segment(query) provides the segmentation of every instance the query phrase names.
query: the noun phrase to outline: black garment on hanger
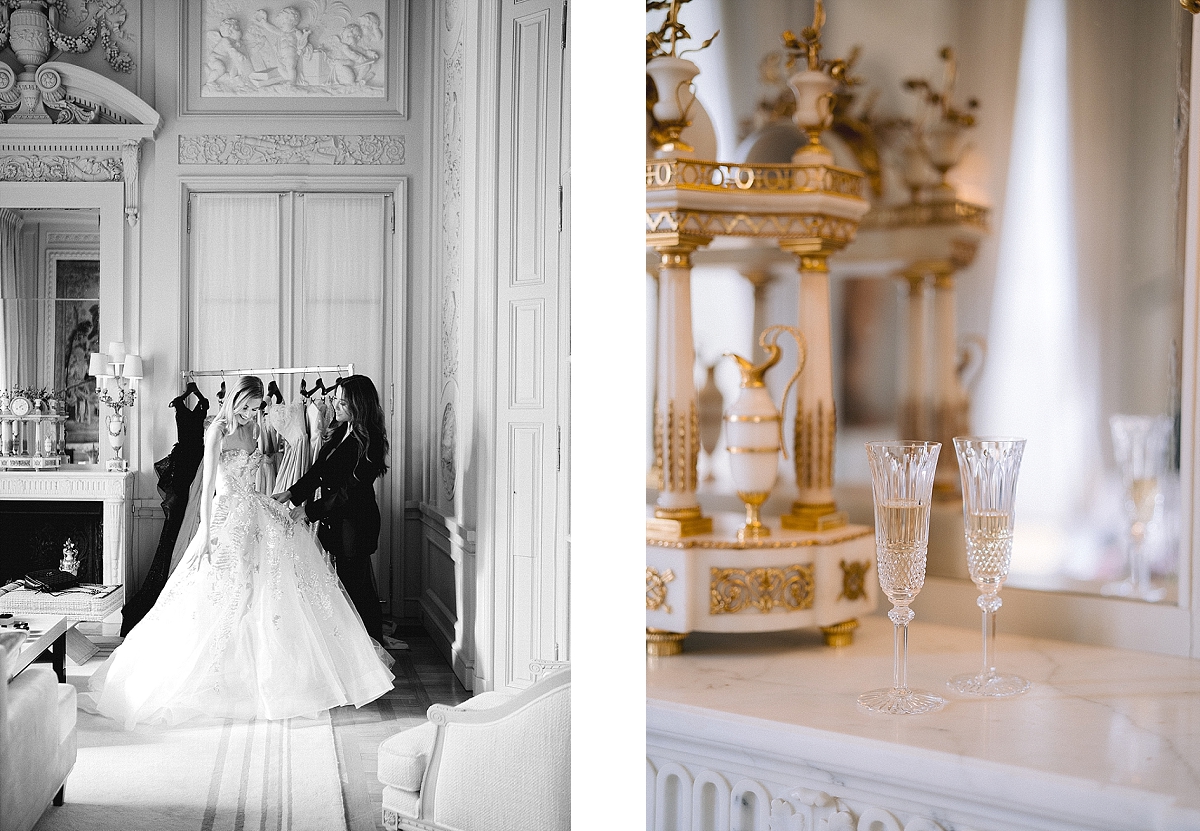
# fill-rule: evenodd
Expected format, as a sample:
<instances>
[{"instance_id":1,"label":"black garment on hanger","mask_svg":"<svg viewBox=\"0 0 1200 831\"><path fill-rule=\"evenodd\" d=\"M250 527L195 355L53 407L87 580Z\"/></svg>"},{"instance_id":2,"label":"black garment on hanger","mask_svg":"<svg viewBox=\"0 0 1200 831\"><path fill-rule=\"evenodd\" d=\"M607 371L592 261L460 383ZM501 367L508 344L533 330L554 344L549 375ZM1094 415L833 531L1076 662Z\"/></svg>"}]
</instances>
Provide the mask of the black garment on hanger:
<instances>
[{"instance_id":1,"label":"black garment on hanger","mask_svg":"<svg viewBox=\"0 0 1200 831\"><path fill-rule=\"evenodd\" d=\"M169 404L176 410L177 441L168 456L156 462L154 467L158 477L158 489L161 497L165 520L155 555L141 588L124 606L121 635L126 635L153 607L167 581L175 543L181 527L188 499L189 490L203 459L204 424L209 408L209 401L190 383L188 390ZM197 405L190 409L183 404L190 392L197 396Z\"/></svg>"}]
</instances>

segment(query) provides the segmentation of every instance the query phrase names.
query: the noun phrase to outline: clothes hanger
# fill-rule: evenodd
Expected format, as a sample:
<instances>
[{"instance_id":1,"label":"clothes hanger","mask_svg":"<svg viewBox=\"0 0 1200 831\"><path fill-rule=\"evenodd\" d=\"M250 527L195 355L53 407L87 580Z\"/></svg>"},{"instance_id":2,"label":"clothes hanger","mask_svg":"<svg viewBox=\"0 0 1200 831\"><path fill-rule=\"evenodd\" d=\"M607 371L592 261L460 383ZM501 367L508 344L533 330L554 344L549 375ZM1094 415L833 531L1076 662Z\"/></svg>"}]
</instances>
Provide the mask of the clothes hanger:
<instances>
[{"instance_id":1,"label":"clothes hanger","mask_svg":"<svg viewBox=\"0 0 1200 831\"><path fill-rule=\"evenodd\" d=\"M195 395L200 403L208 406L208 401L195 382L194 378L189 378L189 380L186 388L186 392L189 392Z\"/></svg>"},{"instance_id":2,"label":"clothes hanger","mask_svg":"<svg viewBox=\"0 0 1200 831\"><path fill-rule=\"evenodd\" d=\"M226 393L226 384L224 380L222 380L217 396L218 402L223 405L224 400Z\"/></svg>"},{"instance_id":3,"label":"clothes hanger","mask_svg":"<svg viewBox=\"0 0 1200 831\"><path fill-rule=\"evenodd\" d=\"M281 404L285 403L283 397L276 381L273 379L269 382L267 396L267 400L274 398L276 403ZM267 403L264 400L264 405Z\"/></svg>"},{"instance_id":4,"label":"clothes hanger","mask_svg":"<svg viewBox=\"0 0 1200 831\"><path fill-rule=\"evenodd\" d=\"M306 399L308 395L306 387L306 380L302 375L300 382L300 386L299 391L300 397Z\"/></svg>"}]
</instances>

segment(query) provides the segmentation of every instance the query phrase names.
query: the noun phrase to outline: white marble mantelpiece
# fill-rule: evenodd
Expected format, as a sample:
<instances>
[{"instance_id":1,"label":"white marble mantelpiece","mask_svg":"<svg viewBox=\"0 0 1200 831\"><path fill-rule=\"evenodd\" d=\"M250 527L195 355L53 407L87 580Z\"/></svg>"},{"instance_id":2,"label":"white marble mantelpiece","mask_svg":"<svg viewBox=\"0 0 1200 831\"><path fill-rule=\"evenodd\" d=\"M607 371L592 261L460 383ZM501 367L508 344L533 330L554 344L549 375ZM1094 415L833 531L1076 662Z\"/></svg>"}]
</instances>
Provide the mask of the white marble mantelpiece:
<instances>
[{"instance_id":1,"label":"white marble mantelpiece","mask_svg":"<svg viewBox=\"0 0 1200 831\"><path fill-rule=\"evenodd\" d=\"M107 585L125 585L130 579L130 518L133 495L133 473L109 472L94 466L68 466L56 470L34 471L0 471L0 500L15 501L102 501L103 576L102 582Z\"/></svg>"},{"instance_id":2,"label":"white marble mantelpiece","mask_svg":"<svg viewBox=\"0 0 1200 831\"><path fill-rule=\"evenodd\" d=\"M944 681L953 674L979 669L981 642L979 632L914 621L910 634L909 684L941 692L949 702L942 712L923 716L880 716L856 708L857 694L891 683L892 625L885 617L865 617L853 646L830 651L814 632L798 631L742 636L695 633L681 656L647 659L647 827L662 831L685 829L911 831L1126 829L1141 831L1200 829L1200 660L1003 635L1003 613L999 614L998 666L1034 682L1028 694L1006 699L971 699L947 691Z\"/></svg>"}]
</instances>

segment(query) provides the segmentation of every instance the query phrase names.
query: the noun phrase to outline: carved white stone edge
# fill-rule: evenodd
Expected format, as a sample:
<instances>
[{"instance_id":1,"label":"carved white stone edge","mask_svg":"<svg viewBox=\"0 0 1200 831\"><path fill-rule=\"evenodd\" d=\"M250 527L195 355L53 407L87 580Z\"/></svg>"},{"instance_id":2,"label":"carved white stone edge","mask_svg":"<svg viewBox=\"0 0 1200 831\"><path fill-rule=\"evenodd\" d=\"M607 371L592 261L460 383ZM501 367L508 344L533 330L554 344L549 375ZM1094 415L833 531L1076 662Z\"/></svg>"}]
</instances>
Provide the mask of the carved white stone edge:
<instances>
[{"instance_id":1,"label":"carved white stone edge","mask_svg":"<svg viewBox=\"0 0 1200 831\"><path fill-rule=\"evenodd\" d=\"M0 499L93 500L124 500L126 488L124 474L116 474L110 477L94 474L87 476L71 477L63 474L43 473L24 474L8 473L0 477Z\"/></svg>"},{"instance_id":2,"label":"carved white stone edge","mask_svg":"<svg viewBox=\"0 0 1200 831\"><path fill-rule=\"evenodd\" d=\"M403 136L375 134L342 135L294 134L254 135L246 134L199 134L179 136L178 157L179 164L214 165L258 165L281 164L324 165L389 165L405 163L405 141Z\"/></svg>"},{"instance_id":3,"label":"carved white stone edge","mask_svg":"<svg viewBox=\"0 0 1200 831\"><path fill-rule=\"evenodd\" d=\"M668 815L676 817L681 828L734 828L739 827L768 828L772 831L810 831L817 828L826 831L948 831L945 827L929 817L918 813L870 804L864 800L836 794L835 788L775 787L776 795L760 781L746 777L733 782L723 773L697 766L694 773L676 760L657 763L647 758L647 829L665 831L667 826L658 820ZM706 805L713 809L713 814L705 817L692 816L693 810ZM969 831L966 825L954 824L955 831ZM665 804L673 793L675 797L675 806ZM754 818L747 826L743 822L750 817Z\"/></svg>"},{"instance_id":4,"label":"carved white stone edge","mask_svg":"<svg viewBox=\"0 0 1200 831\"><path fill-rule=\"evenodd\" d=\"M100 242L100 234L90 233L69 233L51 232L46 234L46 241L48 246L83 246L91 249L98 254Z\"/></svg>"}]
</instances>

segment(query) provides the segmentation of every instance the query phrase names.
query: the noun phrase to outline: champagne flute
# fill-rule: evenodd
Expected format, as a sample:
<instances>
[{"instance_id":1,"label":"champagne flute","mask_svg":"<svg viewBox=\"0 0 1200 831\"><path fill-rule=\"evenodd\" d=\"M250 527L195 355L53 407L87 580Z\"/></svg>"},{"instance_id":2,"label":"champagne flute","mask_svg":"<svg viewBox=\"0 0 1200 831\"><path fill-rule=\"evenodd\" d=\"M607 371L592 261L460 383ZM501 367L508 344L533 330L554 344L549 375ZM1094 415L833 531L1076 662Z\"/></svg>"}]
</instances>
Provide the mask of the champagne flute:
<instances>
[{"instance_id":1,"label":"champagne flute","mask_svg":"<svg viewBox=\"0 0 1200 831\"><path fill-rule=\"evenodd\" d=\"M1114 455L1120 471L1124 493L1123 505L1127 524L1126 543L1129 565L1129 577L1121 582L1104 586L1101 593L1134 597L1151 601L1161 600L1166 590L1151 587L1149 561L1146 554L1146 536L1157 515L1162 501L1161 480L1167 469L1167 452L1173 426L1172 420L1165 416L1118 415L1110 417Z\"/></svg>"},{"instance_id":2,"label":"champagne flute","mask_svg":"<svg viewBox=\"0 0 1200 831\"><path fill-rule=\"evenodd\" d=\"M952 690L963 694L998 697L1024 693L1031 683L1016 675L1000 675L995 668L995 613L1002 605L999 592L1008 575L1011 560L1016 482L1025 444L1025 439L956 437L954 441L962 483L965 532L969 574L980 593L976 603L982 609L983 658L980 673L956 675L948 682Z\"/></svg>"},{"instance_id":3,"label":"champagne flute","mask_svg":"<svg viewBox=\"0 0 1200 831\"><path fill-rule=\"evenodd\" d=\"M940 443L915 441L879 441L866 444L871 469L876 525L877 569L880 586L894 606L888 615L894 624L893 687L873 690L858 696L858 704L869 711L897 714L917 714L938 711L946 704L945 699L931 692L909 689L907 679L907 625L915 615L909 607L923 586L927 554L931 496Z\"/></svg>"}]
</instances>

